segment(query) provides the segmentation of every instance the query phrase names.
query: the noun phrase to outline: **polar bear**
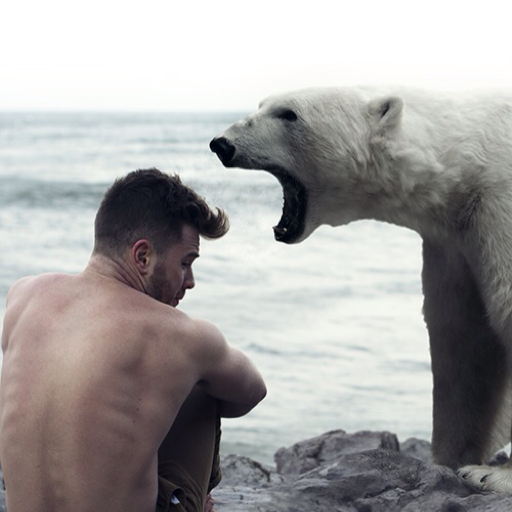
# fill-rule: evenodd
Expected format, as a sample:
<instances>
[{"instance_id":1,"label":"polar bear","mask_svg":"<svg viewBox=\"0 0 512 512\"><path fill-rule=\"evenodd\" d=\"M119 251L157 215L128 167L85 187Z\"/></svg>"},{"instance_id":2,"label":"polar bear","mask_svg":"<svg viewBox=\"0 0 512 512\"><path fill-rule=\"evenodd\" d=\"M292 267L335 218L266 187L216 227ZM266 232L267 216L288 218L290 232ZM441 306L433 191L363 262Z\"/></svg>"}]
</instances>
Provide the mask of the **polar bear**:
<instances>
[{"instance_id":1,"label":"polar bear","mask_svg":"<svg viewBox=\"0 0 512 512\"><path fill-rule=\"evenodd\" d=\"M481 489L512 492L512 461L500 467L483 466L495 449L502 447L511 431L512 319L512 94L491 92L454 94L408 90L382 90L350 87L309 89L273 96L262 101L257 111L231 126L209 144L225 166L264 170L276 176L284 190L283 215L274 230L275 239L289 244L304 241L320 224L339 226L361 219L375 219L407 227L419 233L423 241L423 311L430 339L433 377L433 455L436 462L459 470L459 475Z\"/></svg>"}]
</instances>

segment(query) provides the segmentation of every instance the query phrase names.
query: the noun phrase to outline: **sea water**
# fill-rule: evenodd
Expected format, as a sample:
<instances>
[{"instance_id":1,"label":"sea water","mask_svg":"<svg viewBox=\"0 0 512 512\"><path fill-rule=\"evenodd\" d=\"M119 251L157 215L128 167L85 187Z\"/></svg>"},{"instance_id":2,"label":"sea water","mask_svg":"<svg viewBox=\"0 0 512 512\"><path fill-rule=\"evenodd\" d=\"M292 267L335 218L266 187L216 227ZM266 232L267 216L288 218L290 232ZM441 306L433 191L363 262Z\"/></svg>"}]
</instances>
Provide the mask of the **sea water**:
<instances>
[{"instance_id":1,"label":"sea water","mask_svg":"<svg viewBox=\"0 0 512 512\"><path fill-rule=\"evenodd\" d=\"M209 141L244 113L173 114L167 113L0 113L0 321L5 313L5 297L10 285L19 277L52 271L79 272L86 265L92 249L94 215L104 192L115 178L135 169L152 167L178 174L213 206L221 206L230 216L231 230L222 240L201 242L201 257L195 264L196 288L190 291L179 307L191 316L204 318L216 324L231 343L252 357L267 381L268 397L246 417L223 421L223 453L240 453L270 464L276 449L330 430L387 430L397 433L401 440L415 436L429 439L431 430L431 378L427 335L421 312L421 241L413 231L367 220L339 228L322 227L302 244L290 246L274 242L272 227L280 219L282 204L282 190L275 178L263 172L224 168L208 148Z\"/></svg>"}]
</instances>

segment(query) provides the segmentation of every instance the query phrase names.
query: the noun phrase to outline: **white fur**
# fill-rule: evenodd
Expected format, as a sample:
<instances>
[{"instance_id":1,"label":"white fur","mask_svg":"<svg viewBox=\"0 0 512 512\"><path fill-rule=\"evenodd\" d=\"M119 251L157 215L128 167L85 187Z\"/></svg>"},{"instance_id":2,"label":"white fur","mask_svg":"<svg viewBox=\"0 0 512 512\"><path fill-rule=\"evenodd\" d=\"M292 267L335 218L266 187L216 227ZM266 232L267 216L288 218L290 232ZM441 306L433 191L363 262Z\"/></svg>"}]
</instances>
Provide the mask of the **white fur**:
<instances>
[{"instance_id":1,"label":"white fur","mask_svg":"<svg viewBox=\"0 0 512 512\"><path fill-rule=\"evenodd\" d=\"M481 464L502 439L495 440L492 434L503 427L510 434L509 390L512 347L512 94L503 92L464 94L432 94L424 91L359 88L318 88L277 95L264 100L257 111L227 129L219 138L229 142L235 150L231 166L253 169L281 168L302 182L308 192L308 205L304 230L294 242L303 241L321 224L340 226L359 219L373 219L394 223L417 231L424 239L424 269L425 317L430 336L434 379L434 456L437 462L454 467L466 464ZM490 490L512 490L512 470L492 470L486 484ZM287 111L295 112L297 120L286 120L282 114ZM481 474L472 469L470 473L474 481Z\"/></svg>"},{"instance_id":2,"label":"white fur","mask_svg":"<svg viewBox=\"0 0 512 512\"><path fill-rule=\"evenodd\" d=\"M459 469L457 473L458 475L473 486L482 491L488 491L512 493L512 469L508 467L494 466L481 466L471 465Z\"/></svg>"}]
</instances>

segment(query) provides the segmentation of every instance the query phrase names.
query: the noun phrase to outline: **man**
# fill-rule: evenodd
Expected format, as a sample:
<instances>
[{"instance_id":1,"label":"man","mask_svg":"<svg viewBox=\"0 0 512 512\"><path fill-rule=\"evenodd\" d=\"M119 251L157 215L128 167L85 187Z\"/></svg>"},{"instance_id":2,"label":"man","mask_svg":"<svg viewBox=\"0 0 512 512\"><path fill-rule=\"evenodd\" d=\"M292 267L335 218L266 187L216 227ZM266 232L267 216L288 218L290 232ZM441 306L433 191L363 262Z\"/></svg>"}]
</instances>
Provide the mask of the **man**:
<instances>
[{"instance_id":1,"label":"man","mask_svg":"<svg viewBox=\"0 0 512 512\"><path fill-rule=\"evenodd\" d=\"M6 488L7 511L14 512L108 512L201 511L213 508L208 492L221 478L218 470L219 416L238 417L248 413L267 393L262 377L247 357L227 344L219 330L205 321L195 320L175 308L195 283L191 266L199 254L199 237L218 238L225 234L229 225L223 211L213 212L200 197L175 178L152 169L133 172L113 184L104 197L95 220L95 248L86 269L78 275L50 274L26 278L15 283L8 294L2 341L4 355L0 393L0 456Z\"/></svg>"}]
</instances>

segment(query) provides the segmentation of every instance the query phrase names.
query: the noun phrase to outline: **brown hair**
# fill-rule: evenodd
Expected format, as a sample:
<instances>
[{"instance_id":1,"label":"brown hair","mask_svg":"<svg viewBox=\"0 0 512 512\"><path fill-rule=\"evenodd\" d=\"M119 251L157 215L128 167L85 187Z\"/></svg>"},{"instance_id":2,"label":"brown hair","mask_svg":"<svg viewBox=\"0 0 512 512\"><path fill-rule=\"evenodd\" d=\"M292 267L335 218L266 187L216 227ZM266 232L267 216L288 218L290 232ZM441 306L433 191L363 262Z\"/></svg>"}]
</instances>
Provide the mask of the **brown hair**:
<instances>
[{"instance_id":1,"label":"brown hair","mask_svg":"<svg viewBox=\"0 0 512 512\"><path fill-rule=\"evenodd\" d=\"M119 256L139 239L147 238L154 246L157 252L162 253L167 250L170 244L181 239L183 225L188 224L196 228L203 238L215 239L224 236L229 228L228 216L219 208L214 211L207 205L206 201L190 188L183 184L177 175L168 175L154 168L134 171L115 181L105 194L95 218L95 240L94 251L112 256Z\"/></svg>"}]
</instances>

